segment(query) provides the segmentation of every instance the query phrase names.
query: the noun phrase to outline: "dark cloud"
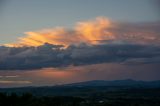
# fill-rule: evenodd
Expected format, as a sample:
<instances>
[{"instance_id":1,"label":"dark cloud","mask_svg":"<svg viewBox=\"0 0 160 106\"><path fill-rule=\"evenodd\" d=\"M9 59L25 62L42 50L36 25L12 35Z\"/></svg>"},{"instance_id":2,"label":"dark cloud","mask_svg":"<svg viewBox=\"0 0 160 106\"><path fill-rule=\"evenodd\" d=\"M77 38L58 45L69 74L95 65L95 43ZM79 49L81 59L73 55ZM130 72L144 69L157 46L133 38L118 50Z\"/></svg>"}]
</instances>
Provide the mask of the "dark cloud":
<instances>
[{"instance_id":1,"label":"dark cloud","mask_svg":"<svg viewBox=\"0 0 160 106\"><path fill-rule=\"evenodd\" d=\"M110 43L106 44L93 45L81 44L77 46L73 45L71 45L65 49L61 48L64 46L60 45L55 45L49 44L47 43L41 46L35 47L17 47L19 48L11 47L7 47L1 46L0 49L0 70L21 70L36 69L54 67L60 68L72 65L77 66L82 65L86 65L102 63L113 63L134 64L143 64L156 63L160 63L160 47L156 45L144 45L127 43L122 41L110 41Z\"/></svg>"}]
</instances>

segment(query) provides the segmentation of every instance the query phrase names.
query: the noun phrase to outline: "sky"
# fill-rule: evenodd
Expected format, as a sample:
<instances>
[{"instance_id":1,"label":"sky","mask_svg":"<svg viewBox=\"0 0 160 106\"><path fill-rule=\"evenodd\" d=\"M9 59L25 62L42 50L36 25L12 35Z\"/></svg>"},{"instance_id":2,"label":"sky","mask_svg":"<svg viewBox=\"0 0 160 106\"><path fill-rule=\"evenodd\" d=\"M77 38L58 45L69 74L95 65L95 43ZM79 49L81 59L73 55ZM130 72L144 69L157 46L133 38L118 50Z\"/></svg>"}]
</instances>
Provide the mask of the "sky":
<instances>
[{"instance_id":1,"label":"sky","mask_svg":"<svg viewBox=\"0 0 160 106\"><path fill-rule=\"evenodd\" d=\"M1 0L0 3L0 75L0 87L38 86L43 86L77 82L91 80L115 80L122 79L149 80L160 80L159 76L160 62L160 17L159 10L160 2L157 0L68 0Z\"/></svg>"}]
</instances>

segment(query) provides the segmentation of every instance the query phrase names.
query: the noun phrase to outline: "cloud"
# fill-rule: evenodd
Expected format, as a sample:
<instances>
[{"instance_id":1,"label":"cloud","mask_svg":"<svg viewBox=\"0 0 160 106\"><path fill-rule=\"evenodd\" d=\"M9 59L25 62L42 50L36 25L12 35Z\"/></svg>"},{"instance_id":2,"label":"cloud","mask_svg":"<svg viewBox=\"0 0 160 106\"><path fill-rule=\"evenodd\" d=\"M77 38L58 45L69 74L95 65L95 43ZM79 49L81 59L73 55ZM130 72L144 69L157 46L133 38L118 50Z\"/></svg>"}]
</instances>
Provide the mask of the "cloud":
<instances>
[{"instance_id":1,"label":"cloud","mask_svg":"<svg viewBox=\"0 0 160 106\"><path fill-rule=\"evenodd\" d=\"M159 31L160 26L160 22L154 22L150 23L120 23L116 26L119 26L115 29L112 29L117 39L120 39L128 42L132 42L142 44L160 44L160 29Z\"/></svg>"},{"instance_id":2,"label":"cloud","mask_svg":"<svg viewBox=\"0 0 160 106\"><path fill-rule=\"evenodd\" d=\"M73 29L68 29L61 27L40 30L38 31L33 31L25 32L25 36L20 38L17 42L13 43L5 44L5 46L14 47L30 46L34 46L36 47L42 45L47 42L48 43L56 45L63 45L66 47L72 44L78 44L82 43L93 44L97 44L110 40L121 40L131 42L135 42L141 44L160 44L160 32L159 27L160 29L160 24L159 22L147 23L124 23L116 22L112 21L107 18L103 17L98 17L94 20L90 20L86 21L78 22L77 23Z\"/></svg>"},{"instance_id":3,"label":"cloud","mask_svg":"<svg viewBox=\"0 0 160 106\"><path fill-rule=\"evenodd\" d=\"M7 47L1 46L0 49L0 70L24 70L33 69L48 68L52 67L59 68L70 66L76 66L87 65L103 63L112 63L131 64L135 63L134 64L138 63L139 64L160 63L160 47L156 45L142 45L138 44L128 43L121 41L110 41L109 43L105 44L88 45L84 43L79 45L71 45L66 48L61 48L64 46L60 45L55 45L46 43L43 45L36 47L17 47L19 48L13 47Z\"/></svg>"},{"instance_id":4,"label":"cloud","mask_svg":"<svg viewBox=\"0 0 160 106\"><path fill-rule=\"evenodd\" d=\"M46 29L38 31L34 31L26 32L26 36L20 38L16 43L10 44L5 44L4 46L0 46L0 70L20 70L37 69L54 67L58 68L70 66L75 66L96 64L105 63L119 63L128 65L139 64L152 64L160 63L160 32L159 27L160 29L160 23L124 23L114 22L104 17L98 17L94 20L91 20L82 22L78 22L73 29L66 29L62 27L51 29Z\"/></svg>"},{"instance_id":5,"label":"cloud","mask_svg":"<svg viewBox=\"0 0 160 106\"><path fill-rule=\"evenodd\" d=\"M29 84L33 82L30 81L14 81L4 80L0 80L0 84Z\"/></svg>"},{"instance_id":6,"label":"cloud","mask_svg":"<svg viewBox=\"0 0 160 106\"><path fill-rule=\"evenodd\" d=\"M38 46L42 45L47 42L48 43L52 44L61 45L67 46L71 44L88 43L92 44L97 42L95 41L98 40L104 40L113 39L113 37L111 33L106 30L111 27L112 27L111 22L107 19L103 17L98 17L94 20L92 20L84 22L78 22L74 29L66 29L62 27L58 27L53 29L46 29L38 31L30 31L25 33L26 35L25 37L21 37L17 43L9 44L5 44L5 46L13 47L30 46Z\"/></svg>"},{"instance_id":7,"label":"cloud","mask_svg":"<svg viewBox=\"0 0 160 106\"><path fill-rule=\"evenodd\" d=\"M62 84L78 82L86 81L91 80L115 80L126 79L145 80L160 80L160 76L159 78L160 73L159 69L160 63L158 64L150 64L132 65L128 65L116 63L105 63L101 64L97 64L81 66L71 66L63 68L46 68L34 70L21 71L9 71L3 70L5 71L0 71L0 74L6 74L10 73L10 75L11 75L15 74L21 76L17 78L16 79L17 80L24 81L30 81L33 83L27 84L2 84L0 82L0 87L11 87L30 86L50 86ZM15 79L3 79L4 80L14 80L15 82Z\"/></svg>"},{"instance_id":8,"label":"cloud","mask_svg":"<svg viewBox=\"0 0 160 106\"><path fill-rule=\"evenodd\" d=\"M17 75L7 75L3 76L0 76L0 78L16 78L20 76Z\"/></svg>"}]
</instances>

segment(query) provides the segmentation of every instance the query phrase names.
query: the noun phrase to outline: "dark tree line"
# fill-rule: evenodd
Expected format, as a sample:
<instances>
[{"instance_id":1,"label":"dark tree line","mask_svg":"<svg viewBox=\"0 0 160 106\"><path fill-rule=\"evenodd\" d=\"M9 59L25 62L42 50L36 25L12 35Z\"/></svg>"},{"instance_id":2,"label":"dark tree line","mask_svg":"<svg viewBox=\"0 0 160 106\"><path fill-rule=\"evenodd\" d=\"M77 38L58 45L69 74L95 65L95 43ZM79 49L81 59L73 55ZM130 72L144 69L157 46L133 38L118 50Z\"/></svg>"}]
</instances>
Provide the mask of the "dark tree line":
<instances>
[{"instance_id":1,"label":"dark tree line","mask_svg":"<svg viewBox=\"0 0 160 106\"><path fill-rule=\"evenodd\" d=\"M0 93L0 106L79 106L83 100L82 98L76 97L60 96L50 97L42 96L44 97L39 97L33 96L33 95L29 93L25 93L21 95L18 95L15 93L8 94L4 93Z\"/></svg>"},{"instance_id":2,"label":"dark tree line","mask_svg":"<svg viewBox=\"0 0 160 106\"><path fill-rule=\"evenodd\" d=\"M105 95L93 95L89 97L83 97L65 96L33 96L33 95L29 93L19 94L19 95L15 93L0 93L0 106L160 106L160 97L152 98L154 97L140 97L136 98L128 95L124 96L108 95L106 93L104 98L103 96Z\"/></svg>"}]
</instances>

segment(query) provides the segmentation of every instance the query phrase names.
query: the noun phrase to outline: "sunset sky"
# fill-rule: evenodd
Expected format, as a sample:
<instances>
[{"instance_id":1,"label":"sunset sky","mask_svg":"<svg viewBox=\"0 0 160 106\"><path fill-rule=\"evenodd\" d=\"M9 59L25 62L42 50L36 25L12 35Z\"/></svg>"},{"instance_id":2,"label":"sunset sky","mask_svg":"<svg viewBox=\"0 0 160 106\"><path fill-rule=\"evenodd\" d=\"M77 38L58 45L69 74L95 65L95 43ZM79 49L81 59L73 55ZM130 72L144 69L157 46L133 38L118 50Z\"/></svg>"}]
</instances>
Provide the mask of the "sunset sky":
<instances>
[{"instance_id":1,"label":"sunset sky","mask_svg":"<svg viewBox=\"0 0 160 106\"><path fill-rule=\"evenodd\" d=\"M124 79L147 80L160 80L160 15L159 11L160 2L157 0L1 0L0 3L0 75L0 87L38 86L48 86L52 85L77 82L91 80L113 80Z\"/></svg>"}]
</instances>

